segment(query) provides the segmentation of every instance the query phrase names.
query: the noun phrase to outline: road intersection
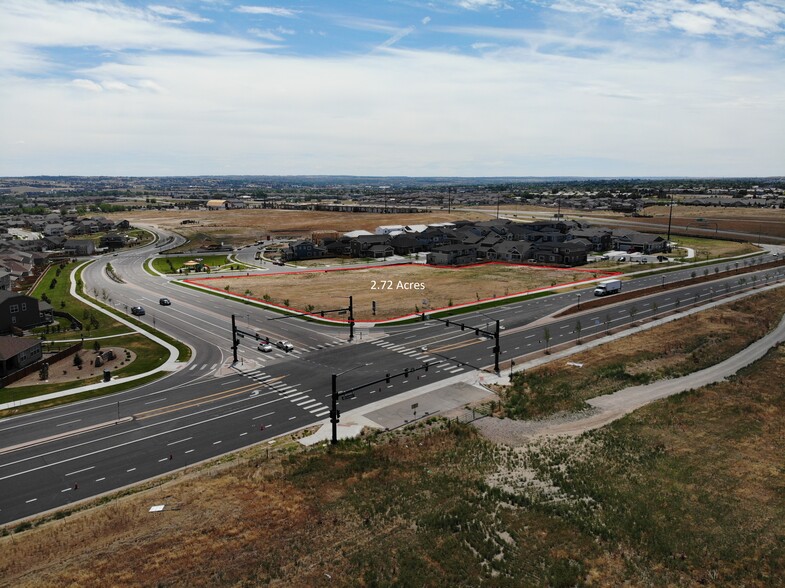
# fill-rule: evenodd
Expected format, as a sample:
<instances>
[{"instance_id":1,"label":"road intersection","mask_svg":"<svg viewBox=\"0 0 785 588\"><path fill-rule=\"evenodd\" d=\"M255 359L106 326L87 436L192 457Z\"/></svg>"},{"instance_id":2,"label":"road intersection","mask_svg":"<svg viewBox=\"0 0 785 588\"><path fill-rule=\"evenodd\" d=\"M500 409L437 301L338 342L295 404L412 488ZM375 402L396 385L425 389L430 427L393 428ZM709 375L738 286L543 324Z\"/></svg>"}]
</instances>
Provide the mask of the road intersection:
<instances>
[{"instance_id":1,"label":"road intersection","mask_svg":"<svg viewBox=\"0 0 785 588\"><path fill-rule=\"evenodd\" d=\"M435 321L359 330L352 342L345 327L309 323L299 320L268 320L280 316L269 310L183 287L143 270L143 262L156 250L155 246L100 259L86 267L82 277L90 291L105 291L117 315L138 304L149 308L142 321L193 347L191 362L169 364L170 375L133 389L0 421L0 483L5 490L0 497L0 523L8 523L146 480L256 443L271 442L280 435L325 422L329 415L331 374L345 372L337 381L342 390L428 363L430 368L357 393L354 399L340 401L343 412L395 402L424 388L446 390L451 384L477 380L478 371L492 367L494 341L475 334L474 330L501 321L501 362L540 352L679 308L724 298L750 286L727 270L728 262L717 262L718 279L556 319L551 315L576 303L578 291L588 301L590 288L463 314L456 320L470 327L464 330ZM253 339L241 341L239 364L231 364L231 314L245 330L292 341L294 351L259 352ZM624 283L626 291L659 285L663 278L660 274L638 277ZM126 283L119 284L106 278L105 265L109 262ZM690 268L666 274L668 282L690 278ZM156 304L162 295L171 299L172 305L158 310ZM761 284L766 272L772 281L783 274L760 271ZM715 265L704 266L713 274Z\"/></svg>"}]
</instances>

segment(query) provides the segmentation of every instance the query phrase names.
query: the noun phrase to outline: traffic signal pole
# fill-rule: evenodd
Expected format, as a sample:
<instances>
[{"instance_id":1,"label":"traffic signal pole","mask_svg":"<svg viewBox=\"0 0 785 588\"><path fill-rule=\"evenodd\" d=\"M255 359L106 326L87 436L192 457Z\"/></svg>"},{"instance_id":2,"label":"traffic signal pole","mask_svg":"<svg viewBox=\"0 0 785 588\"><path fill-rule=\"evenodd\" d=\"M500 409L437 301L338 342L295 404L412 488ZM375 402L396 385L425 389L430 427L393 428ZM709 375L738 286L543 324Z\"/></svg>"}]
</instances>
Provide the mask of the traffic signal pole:
<instances>
[{"instance_id":1,"label":"traffic signal pole","mask_svg":"<svg viewBox=\"0 0 785 588\"><path fill-rule=\"evenodd\" d=\"M427 371L431 365L427 362L416 368L407 368L402 372L394 374L387 373L385 377L338 392L337 387L337 378L339 374L332 374L332 381L331 404L330 419L332 431L331 444L337 444L337 427L340 417L340 411L338 408L338 400L347 396L353 395L356 391L373 386L382 382L389 383L391 378L402 376L407 377L412 373L422 370Z\"/></svg>"}]
</instances>

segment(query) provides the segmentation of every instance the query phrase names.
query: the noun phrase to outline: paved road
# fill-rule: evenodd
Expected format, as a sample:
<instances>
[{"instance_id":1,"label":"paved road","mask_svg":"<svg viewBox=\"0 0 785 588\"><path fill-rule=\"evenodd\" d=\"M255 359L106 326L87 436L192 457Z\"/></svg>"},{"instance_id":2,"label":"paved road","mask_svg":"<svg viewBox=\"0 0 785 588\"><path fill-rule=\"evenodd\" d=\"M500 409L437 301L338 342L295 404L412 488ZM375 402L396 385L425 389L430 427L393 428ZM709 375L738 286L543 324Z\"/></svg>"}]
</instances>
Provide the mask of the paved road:
<instances>
[{"instance_id":1,"label":"paved road","mask_svg":"<svg viewBox=\"0 0 785 588\"><path fill-rule=\"evenodd\" d=\"M355 399L341 401L341 410L377 404L421 387L450 381L492 365L494 342L474 332L473 328L491 329L496 319L502 323L501 361L643 319L651 314L727 296L744 287L733 274L712 284L693 286L553 321L546 327L531 324L577 300L576 294L556 295L461 316L466 329L432 321L401 327L360 330L350 343L347 328L314 325L297 320L268 320L280 316L268 311L177 286L140 269L147 251L137 251L97 260L84 274L89 287L107 291L107 301L119 311L140 303L150 309L142 321L167 331L194 348L194 359L166 378L129 391L0 421L0 448L26 445L0 454L0 523L8 522L114 489L307 426L325 421L329 408L330 374L351 370L338 378L339 391L428 363L429 371L396 378L357 393ZM237 314L240 326L272 337L283 336L296 344L293 352L262 353L245 338L241 344L239 365L229 365L230 314ZM127 283L119 285L107 280L103 268L109 260ZM659 275L629 282L624 288L646 287L662 279ZM173 306L154 310L159 296L169 296Z\"/></svg>"},{"instance_id":2,"label":"paved road","mask_svg":"<svg viewBox=\"0 0 785 588\"><path fill-rule=\"evenodd\" d=\"M479 429L495 440L514 445L524 444L534 438L561 436L575 436L602 427L652 402L687 391L723 381L764 356L771 348L785 341L785 317L775 329L737 354L718 364L682 377L658 381L651 384L631 387L588 400L587 404L594 409L569 417L562 416L536 421L517 421L505 420L493 422L485 421L477 423Z\"/></svg>"}]
</instances>

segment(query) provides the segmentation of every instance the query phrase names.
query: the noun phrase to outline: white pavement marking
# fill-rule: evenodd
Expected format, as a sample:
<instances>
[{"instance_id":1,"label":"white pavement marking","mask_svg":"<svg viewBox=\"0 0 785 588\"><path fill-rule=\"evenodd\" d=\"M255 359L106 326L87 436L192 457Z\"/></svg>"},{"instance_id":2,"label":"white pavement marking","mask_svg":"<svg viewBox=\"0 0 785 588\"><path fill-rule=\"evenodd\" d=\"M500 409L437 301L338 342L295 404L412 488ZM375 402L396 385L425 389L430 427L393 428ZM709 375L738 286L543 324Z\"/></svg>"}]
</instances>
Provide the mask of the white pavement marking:
<instances>
[{"instance_id":1,"label":"white pavement marking","mask_svg":"<svg viewBox=\"0 0 785 588\"><path fill-rule=\"evenodd\" d=\"M34 502L38 500L37 498L35 498L25 501L26 505L27 504Z\"/></svg>"},{"instance_id":2,"label":"white pavement marking","mask_svg":"<svg viewBox=\"0 0 785 588\"><path fill-rule=\"evenodd\" d=\"M146 405L147 405L160 402L166 400L166 398L161 398L159 399L150 401L143 403Z\"/></svg>"},{"instance_id":3,"label":"white pavement marking","mask_svg":"<svg viewBox=\"0 0 785 588\"><path fill-rule=\"evenodd\" d=\"M269 416L275 414L275 412L271 412L261 415L257 416L252 418L251 420L255 420Z\"/></svg>"},{"instance_id":4,"label":"white pavement marking","mask_svg":"<svg viewBox=\"0 0 785 588\"><path fill-rule=\"evenodd\" d=\"M315 413L315 416L319 417L327 415L330 411L328 410L326 410L320 413Z\"/></svg>"},{"instance_id":5,"label":"white pavement marking","mask_svg":"<svg viewBox=\"0 0 785 588\"><path fill-rule=\"evenodd\" d=\"M133 467L135 468L131 468L127 470L126 469L127 473L129 473L134 471L138 468Z\"/></svg>"},{"instance_id":6,"label":"white pavement marking","mask_svg":"<svg viewBox=\"0 0 785 588\"><path fill-rule=\"evenodd\" d=\"M184 452L186 454L192 453L195 450L193 449L191 449Z\"/></svg>"},{"instance_id":7,"label":"white pavement marking","mask_svg":"<svg viewBox=\"0 0 785 588\"><path fill-rule=\"evenodd\" d=\"M95 468L95 466L91 466L89 467L72 472L66 474L64 475L69 476L77 474L91 470Z\"/></svg>"},{"instance_id":8,"label":"white pavement marking","mask_svg":"<svg viewBox=\"0 0 785 588\"><path fill-rule=\"evenodd\" d=\"M81 421L83 419L78 419L70 421L63 423L58 424L55 426L64 426L70 424L76 423Z\"/></svg>"},{"instance_id":9,"label":"white pavement marking","mask_svg":"<svg viewBox=\"0 0 785 588\"><path fill-rule=\"evenodd\" d=\"M194 437L190 437L175 441L167 444L167 446L170 446L184 442L192 439Z\"/></svg>"},{"instance_id":10,"label":"white pavement marking","mask_svg":"<svg viewBox=\"0 0 785 588\"><path fill-rule=\"evenodd\" d=\"M103 481L107 478L104 477L102 477L95 480L95 482L98 482Z\"/></svg>"}]
</instances>

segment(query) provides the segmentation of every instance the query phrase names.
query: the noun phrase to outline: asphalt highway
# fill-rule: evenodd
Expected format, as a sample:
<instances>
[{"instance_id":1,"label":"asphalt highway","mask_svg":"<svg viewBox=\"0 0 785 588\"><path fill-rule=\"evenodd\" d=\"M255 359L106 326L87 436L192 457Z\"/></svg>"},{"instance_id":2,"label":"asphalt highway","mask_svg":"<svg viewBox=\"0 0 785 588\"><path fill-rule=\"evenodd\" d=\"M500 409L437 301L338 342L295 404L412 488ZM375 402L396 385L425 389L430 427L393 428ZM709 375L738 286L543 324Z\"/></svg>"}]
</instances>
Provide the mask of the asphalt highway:
<instances>
[{"instance_id":1,"label":"asphalt highway","mask_svg":"<svg viewBox=\"0 0 785 588\"><path fill-rule=\"evenodd\" d=\"M563 308L591 298L592 288L525 301L454 317L467 328L431 320L404 326L358 330L350 343L346 327L322 326L295 319L276 320L279 314L177 285L143 271L142 263L156 247L102 258L85 269L84 279L89 291L124 315L126 307L142 304L149 312L141 320L189 344L195 350L192 360L164 379L130 390L0 421L0 524L13 521L110 491L260 442L273 442L273 437L327 420L330 407L331 374L337 374L340 391L429 363L429 368L357 391L354 398L339 401L343 412L432 383L456 378L493 366L493 340L475 333L474 328L492 331L497 319L502 322L501 362L629 324L655 314L728 296L751 284L751 274L744 285L732 271L720 280L669 291L553 320L544 318ZM239 363L231 367L229 317L235 313L240 328L293 342L294 350L262 353L251 339L241 339ZM703 267L625 281L625 290L648 287L703 272ZM759 284L783 277L783 269L758 271ZM111 282L103 268L109 262L125 283ZM157 308L160 296L170 297L173 306ZM735 268L735 262L717 264L720 272Z\"/></svg>"}]
</instances>

